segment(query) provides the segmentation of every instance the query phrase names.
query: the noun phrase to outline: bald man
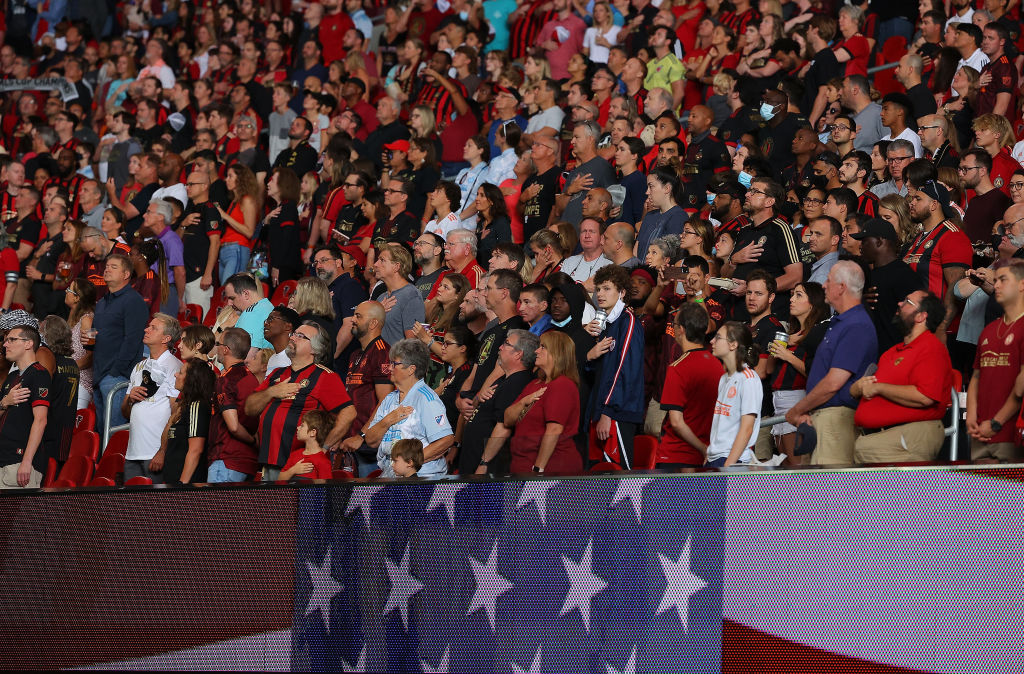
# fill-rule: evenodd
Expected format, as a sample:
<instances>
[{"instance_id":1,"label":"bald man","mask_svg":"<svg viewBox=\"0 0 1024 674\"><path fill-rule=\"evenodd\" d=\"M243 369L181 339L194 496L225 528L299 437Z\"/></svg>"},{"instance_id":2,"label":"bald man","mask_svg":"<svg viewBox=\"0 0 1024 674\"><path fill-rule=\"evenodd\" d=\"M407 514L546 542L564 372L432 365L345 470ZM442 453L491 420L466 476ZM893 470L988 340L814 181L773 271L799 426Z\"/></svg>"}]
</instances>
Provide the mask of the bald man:
<instances>
[{"instance_id":1,"label":"bald man","mask_svg":"<svg viewBox=\"0 0 1024 674\"><path fill-rule=\"evenodd\" d=\"M610 214L613 204L611 195L607 189L603 188L595 188L588 191L583 200L582 205L582 217L595 219L603 225L609 222Z\"/></svg>"},{"instance_id":2,"label":"bald man","mask_svg":"<svg viewBox=\"0 0 1024 674\"><path fill-rule=\"evenodd\" d=\"M351 434L355 435L362 431L365 423L372 415L380 401L394 388L390 380L389 345L382 339L381 334L385 321L385 310L378 301L366 301L357 306L352 317L346 318L344 325L349 326L352 335L358 342L358 348L352 353L345 382L346 389L356 409L356 417L351 427Z\"/></svg>"},{"instance_id":3,"label":"bald man","mask_svg":"<svg viewBox=\"0 0 1024 674\"><path fill-rule=\"evenodd\" d=\"M640 266L640 260L634 255L635 235L634 227L630 223L618 222L608 226L601 238L603 253L614 264L630 270Z\"/></svg>"},{"instance_id":4,"label":"bald man","mask_svg":"<svg viewBox=\"0 0 1024 674\"><path fill-rule=\"evenodd\" d=\"M731 162L726 145L710 132L714 116L712 110L704 105L696 105L691 109L688 124L687 148L682 169L685 191L685 203L679 205L690 212L697 210L706 200L707 186L711 176L715 173L729 170Z\"/></svg>"}]
</instances>

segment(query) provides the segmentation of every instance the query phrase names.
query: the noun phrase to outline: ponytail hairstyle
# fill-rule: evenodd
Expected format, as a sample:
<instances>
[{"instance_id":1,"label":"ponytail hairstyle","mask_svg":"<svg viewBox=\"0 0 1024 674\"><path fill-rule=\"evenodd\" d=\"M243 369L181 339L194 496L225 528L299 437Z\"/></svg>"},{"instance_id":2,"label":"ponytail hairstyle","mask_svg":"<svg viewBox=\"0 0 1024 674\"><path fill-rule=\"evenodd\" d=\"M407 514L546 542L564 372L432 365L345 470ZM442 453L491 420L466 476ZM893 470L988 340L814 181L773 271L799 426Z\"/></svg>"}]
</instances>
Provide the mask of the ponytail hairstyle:
<instances>
[{"instance_id":1,"label":"ponytail hairstyle","mask_svg":"<svg viewBox=\"0 0 1024 674\"><path fill-rule=\"evenodd\" d=\"M671 167L659 166L653 169L648 175L654 177L659 183L670 187L673 199L676 205L681 205L686 204L685 190L678 174Z\"/></svg>"},{"instance_id":2,"label":"ponytail hairstyle","mask_svg":"<svg viewBox=\"0 0 1024 674\"><path fill-rule=\"evenodd\" d=\"M169 295L169 284L167 276L167 266L162 244L155 240L144 240L136 243L136 248L141 256L145 259L148 266L152 266L155 262L157 265L157 276L160 281L160 299L162 304L166 302Z\"/></svg>"},{"instance_id":3,"label":"ponytail hairstyle","mask_svg":"<svg viewBox=\"0 0 1024 674\"><path fill-rule=\"evenodd\" d=\"M753 339L749 326L743 323L735 321L730 321L724 324L726 335L729 340L737 343L737 370L742 369L742 364L752 368L756 368L759 358L759 347L753 343Z\"/></svg>"}]
</instances>

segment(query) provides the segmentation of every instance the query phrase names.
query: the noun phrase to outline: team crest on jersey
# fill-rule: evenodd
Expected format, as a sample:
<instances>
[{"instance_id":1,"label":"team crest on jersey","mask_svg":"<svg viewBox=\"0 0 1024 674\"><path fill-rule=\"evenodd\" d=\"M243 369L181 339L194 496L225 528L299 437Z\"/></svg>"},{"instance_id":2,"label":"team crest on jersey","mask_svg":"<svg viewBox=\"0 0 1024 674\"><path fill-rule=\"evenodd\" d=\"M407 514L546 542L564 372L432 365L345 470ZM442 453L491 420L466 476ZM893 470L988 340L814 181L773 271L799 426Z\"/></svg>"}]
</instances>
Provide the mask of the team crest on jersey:
<instances>
[{"instance_id":1,"label":"team crest on jersey","mask_svg":"<svg viewBox=\"0 0 1024 674\"><path fill-rule=\"evenodd\" d=\"M39 390L39 394L40 398L48 398L48 388L40 388Z\"/></svg>"},{"instance_id":2,"label":"team crest on jersey","mask_svg":"<svg viewBox=\"0 0 1024 674\"><path fill-rule=\"evenodd\" d=\"M899 366L900 364L904 359L903 357L899 357L894 360L894 366Z\"/></svg>"},{"instance_id":3,"label":"team crest on jersey","mask_svg":"<svg viewBox=\"0 0 1024 674\"><path fill-rule=\"evenodd\" d=\"M998 177L993 181L993 185L997 188L1001 188L1003 186L1004 182L1002 177Z\"/></svg>"},{"instance_id":4,"label":"team crest on jersey","mask_svg":"<svg viewBox=\"0 0 1024 674\"><path fill-rule=\"evenodd\" d=\"M737 390L735 386L730 386L730 387L727 392L727 398L732 398L736 396L737 392Z\"/></svg>"},{"instance_id":5,"label":"team crest on jersey","mask_svg":"<svg viewBox=\"0 0 1024 674\"><path fill-rule=\"evenodd\" d=\"M761 247L765 246L765 245L767 241L767 237L765 236L761 236L758 240L757 245Z\"/></svg>"},{"instance_id":6,"label":"team crest on jersey","mask_svg":"<svg viewBox=\"0 0 1024 674\"><path fill-rule=\"evenodd\" d=\"M299 386L300 390L309 386L309 379L304 379L298 382Z\"/></svg>"},{"instance_id":7,"label":"team crest on jersey","mask_svg":"<svg viewBox=\"0 0 1024 674\"><path fill-rule=\"evenodd\" d=\"M934 240L930 240L925 243L924 247L926 250L932 247L934 243Z\"/></svg>"},{"instance_id":8,"label":"team crest on jersey","mask_svg":"<svg viewBox=\"0 0 1024 674\"><path fill-rule=\"evenodd\" d=\"M435 417L435 421L438 425L442 425L442 420L445 418L444 415L439 415Z\"/></svg>"}]
</instances>

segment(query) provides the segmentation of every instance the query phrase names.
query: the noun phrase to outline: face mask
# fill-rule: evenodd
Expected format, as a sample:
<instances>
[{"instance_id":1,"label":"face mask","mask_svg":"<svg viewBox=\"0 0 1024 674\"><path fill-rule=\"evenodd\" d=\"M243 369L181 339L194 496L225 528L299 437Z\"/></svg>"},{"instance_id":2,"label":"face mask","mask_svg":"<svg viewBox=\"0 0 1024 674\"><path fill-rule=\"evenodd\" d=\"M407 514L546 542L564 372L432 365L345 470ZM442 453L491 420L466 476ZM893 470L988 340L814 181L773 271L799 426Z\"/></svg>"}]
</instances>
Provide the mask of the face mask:
<instances>
[{"instance_id":1,"label":"face mask","mask_svg":"<svg viewBox=\"0 0 1024 674\"><path fill-rule=\"evenodd\" d=\"M710 206L714 201L717 195L712 193L708 193L707 196L707 202Z\"/></svg>"},{"instance_id":2,"label":"face mask","mask_svg":"<svg viewBox=\"0 0 1024 674\"><path fill-rule=\"evenodd\" d=\"M774 111L775 106L769 104L765 102L761 104L759 112L763 120L770 121L774 117L776 113Z\"/></svg>"},{"instance_id":3,"label":"face mask","mask_svg":"<svg viewBox=\"0 0 1024 674\"><path fill-rule=\"evenodd\" d=\"M738 175L738 182L745 188L749 188L751 184L753 176L745 171L741 171Z\"/></svg>"},{"instance_id":4,"label":"face mask","mask_svg":"<svg viewBox=\"0 0 1024 674\"><path fill-rule=\"evenodd\" d=\"M713 246L711 252L711 254L713 258L717 258L718 256L717 250L717 246Z\"/></svg>"},{"instance_id":5,"label":"face mask","mask_svg":"<svg viewBox=\"0 0 1024 674\"><path fill-rule=\"evenodd\" d=\"M556 321L552 318L551 324L557 327L563 327L567 325L570 321L572 317L570 315L565 319L561 321Z\"/></svg>"},{"instance_id":6,"label":"face mask","mask_svg":"<svg viewBox=\"0 0 1024 674\"><path fill-rule=\"evenodd\" d=\"M827 176L817 175L813 175L811 178L811 184L816 187L823 188L828 184Z\"/></svg>"}]
</instances>

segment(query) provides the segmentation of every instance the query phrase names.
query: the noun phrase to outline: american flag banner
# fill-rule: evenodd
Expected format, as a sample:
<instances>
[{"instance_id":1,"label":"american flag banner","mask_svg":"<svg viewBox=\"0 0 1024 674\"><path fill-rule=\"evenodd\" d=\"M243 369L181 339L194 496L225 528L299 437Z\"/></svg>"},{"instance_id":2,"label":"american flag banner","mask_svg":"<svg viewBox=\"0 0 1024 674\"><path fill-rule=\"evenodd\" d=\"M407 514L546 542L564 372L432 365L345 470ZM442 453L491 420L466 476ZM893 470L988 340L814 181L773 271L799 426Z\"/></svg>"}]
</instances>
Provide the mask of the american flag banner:
<instances>
[{"instance_id":1,"label":"american flag banner","mask_svg":"<svg viewBox=\"0 0 1024 674\"><path fill-rule=\"evenodd\" d=\"M300 492L292 660L292 669L317 671L528 672L574 672L600 674L647 672L720 672L722 562L724 550L725 476L705 480L595 479L376 485L307 489Z\"/></svg>"}]
</instances>

